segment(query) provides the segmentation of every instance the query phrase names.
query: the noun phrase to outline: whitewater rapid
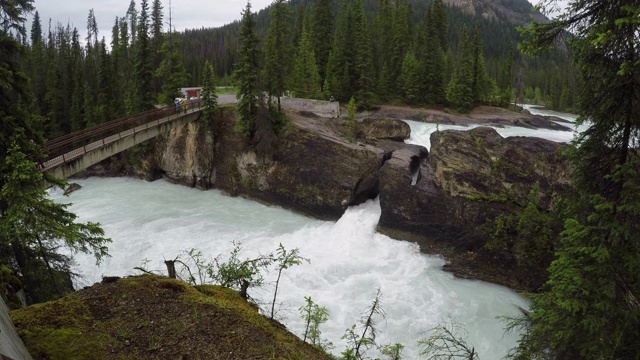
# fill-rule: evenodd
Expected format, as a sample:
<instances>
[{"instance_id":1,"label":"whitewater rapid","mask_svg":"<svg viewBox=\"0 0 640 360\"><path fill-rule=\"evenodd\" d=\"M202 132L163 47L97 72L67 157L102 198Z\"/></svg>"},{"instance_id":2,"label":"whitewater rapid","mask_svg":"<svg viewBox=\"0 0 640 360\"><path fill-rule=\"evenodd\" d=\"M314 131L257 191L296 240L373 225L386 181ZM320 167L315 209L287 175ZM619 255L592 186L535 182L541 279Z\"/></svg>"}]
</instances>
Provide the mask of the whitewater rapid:
<instances>
[{"instance_id":1,"label":"whitewater rapid","mask_svg":"<svg viewBox=\"0 0 640 360\"><path fill-rule=\"evenodd\" d=\"M527 308L527 301L507 288L483 282L458 279L441 269L445 261L440 257L421 254L418 246L409 242L393 240L374 231L380 215L380 202L371 200L359 206L349 208L341 219L336 222L314 220L277 207L267 206L249 200L224 196L218 190L203 191L172 184L159 180L151 183L129 178L90 178L76 181L84 187L65 198L60 190L52 190L51 195L56 201L73 203L70 209L83 221L101 222L107 236L113 240L109 247L111 256L98 266L90 255L76 254L76 271L83 275L78 286L89 285L99 281L103 275L125 276L139 273L133 269L147 260L146 268L165 272L163 260L174 258L186 250L196 247L210 258L231 252L233 240L241 242L244 249L242 257L252 257L274 251L281 242L286 249L299 248L301 254L311 262L285 270L278 293L279 311L277 316L294 333L301 334L305 328L298 311L306 295L329 310L329 321L322 326L323 335L335 345L334 353L338 354L345 348L341 337L347 328L358 321L380 287L386 319L379 319L379 343L401 343L406 346L405 359L418 359L417 341L425 336L424 332L451 316L464 326L469 334L468 340L485 359L499 359L514 345L517 335L504 333L504 323L496 317L519 314L518 307ZM272 270L267 276L267 285L261 289L250 289L249 295L264 303L271 299L275 274Z\"/></svg>"},{"instance_id":2,"label":"whitewater rapid","mask_svg":"<svg viewBox=\"0 0 640 360\"><path fill-rule=\"evenodd\" d=\"M576 125L575 123L577 116L573 114L557 112L540 108L538 106L523 104L522 107L535 115L554 116L571 122L572 123L561 122L557 122L558 124L569 127L573 131L561 131L546 129L530 129L522 127L514 126L493 127L501 136L506 137L521 136L536 137L558 142L571 142L578 133L586 129L586 125ZM430 135L437 130L469 130L481 126L476 124L467 126L424 123L410 120L403 120L411 127L411 136L405 143L421 145L430 150Z\"/></svg>"}]
</instances>

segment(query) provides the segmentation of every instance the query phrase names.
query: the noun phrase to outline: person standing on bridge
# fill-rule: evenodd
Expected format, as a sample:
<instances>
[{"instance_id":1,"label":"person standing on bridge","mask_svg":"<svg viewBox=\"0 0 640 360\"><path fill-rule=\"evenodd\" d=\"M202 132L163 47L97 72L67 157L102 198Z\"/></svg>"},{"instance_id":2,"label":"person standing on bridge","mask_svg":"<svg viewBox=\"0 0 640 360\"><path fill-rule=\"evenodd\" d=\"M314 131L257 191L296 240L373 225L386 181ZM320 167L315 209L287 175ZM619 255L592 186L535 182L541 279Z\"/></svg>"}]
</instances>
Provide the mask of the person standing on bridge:
<instances>
[{"instance_id":1,"label":"person standing on bridge","mask_svg":"<svg viewBox=\"0 0 640 360\"><path fill-rule=\"evenodd\" d=\"M175 98L174 102L175 106L175 110L176 114L179 114L180 110L180 98Z\"/></svg>"},{"instance_id":2,"label":"person standing on bridge","mask_svg":"<svg viewBox=\"0 0 640 360\"><path fill-rule=\"evenodd\" d=\"M187 111L187 107L188 101L185 99L183 99L184 103L184 112L186 115Z\"/></svg>"}]
</instances>

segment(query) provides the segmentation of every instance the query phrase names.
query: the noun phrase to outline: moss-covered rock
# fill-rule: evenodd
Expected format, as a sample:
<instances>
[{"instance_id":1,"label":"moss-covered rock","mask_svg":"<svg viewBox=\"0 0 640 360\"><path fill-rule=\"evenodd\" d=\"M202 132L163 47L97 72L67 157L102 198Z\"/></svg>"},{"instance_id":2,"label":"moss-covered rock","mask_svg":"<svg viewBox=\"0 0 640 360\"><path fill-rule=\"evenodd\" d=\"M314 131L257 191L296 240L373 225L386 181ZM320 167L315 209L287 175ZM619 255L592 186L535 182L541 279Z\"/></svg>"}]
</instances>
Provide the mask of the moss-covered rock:
<instances>
[{"instance_id":1,"label":"moss-covered rock","mask_svg":"<svg viewBox=\"0 0 640 360\"><path fill-rule=\"evenodd\" d=\"M11 312L11 316L20 335L34 359L270 359L330 359L329 355L306 343L287 331L284 326L259 314L256 308L241 298L236 291L215 286L202 286L194 287L180 281L151 275L143 275L95 285L53 302L35 305Z\"/></svg>"}]
</instances>

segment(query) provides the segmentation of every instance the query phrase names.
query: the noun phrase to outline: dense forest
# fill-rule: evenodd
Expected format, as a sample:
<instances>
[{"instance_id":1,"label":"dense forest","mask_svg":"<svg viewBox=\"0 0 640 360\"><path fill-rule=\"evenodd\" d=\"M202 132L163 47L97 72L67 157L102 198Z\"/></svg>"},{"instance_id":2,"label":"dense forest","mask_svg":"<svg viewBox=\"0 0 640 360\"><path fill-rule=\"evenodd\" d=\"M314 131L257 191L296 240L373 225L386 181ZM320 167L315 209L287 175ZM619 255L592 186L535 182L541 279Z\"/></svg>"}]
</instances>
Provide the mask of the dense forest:
<instances>
[{"instance_id":1,"label":"dense forest","mask_svg":"<svg viewBox=\"0 0 640 360\"><path fill-rule=\"evenodd\" d=\"M516 48L520 36L513 22L524 24L533 8L524 0L502 1L503 12L484 9L481 2L476 5L476 14L494 14L490 16L475 16L455 7L446 7L442 1L390 0L315 0L292 0L284 3L281 21L291 56L284 57L278 67L289 74L284 89L289 95L347 101L354 95L361 108L392 100L431 106L449 106L464 112L479 104L505 105L514 101L544 104L551 108L569 110L575 106L575 89L578 85L574 68L563 50L537 59L523 55ZM204 62L211 61L219 85L236 85L239 21L214 29L186 30L180 33L168 31L164 23L171 23L171 14L166 15L160 0L142 1L139 8L133 0L122 16L114 19L110 45L99 35L93 9L88 12L86 33L68 24L40 19L37 10L29 34L20 40L28 48L23 58L35 97L34 112L46 118L45 135L50 138L151 108L155 104L169 104L178 94L177 87L202 86ZM270 13L275 3L255 15L260 62L265 63L269 47L264 45L272 21ZM305 69L295 61L312 58L316 69ZM310 77L318 80L316 85L302 84Z\"/></svg>"}]
</instances>

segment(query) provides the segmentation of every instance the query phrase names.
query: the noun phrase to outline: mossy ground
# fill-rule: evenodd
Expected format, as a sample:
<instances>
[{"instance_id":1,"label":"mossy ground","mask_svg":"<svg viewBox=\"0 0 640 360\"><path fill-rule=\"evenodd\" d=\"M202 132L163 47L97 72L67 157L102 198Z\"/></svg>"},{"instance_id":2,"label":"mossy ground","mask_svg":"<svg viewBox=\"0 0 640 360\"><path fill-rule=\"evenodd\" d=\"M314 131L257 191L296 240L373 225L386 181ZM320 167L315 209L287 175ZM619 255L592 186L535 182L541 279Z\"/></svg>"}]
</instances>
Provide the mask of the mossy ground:
<instances>
[{"instance_id":1,"label":"mossy ground","mask_svg":"<svg viewBox=\"0 0 640 360\"><path fill-rule=\"evenodd\" d=\"M11 312L11 316L21 337L34 359L259 359L330 359L329 355L303 342L277 322L260 315L255 307L241 298L237 292L215 286L191 286L183 282L152 275L143 275L95 285L59 300L32 306Z\"/></svg>"}]
</instances>

